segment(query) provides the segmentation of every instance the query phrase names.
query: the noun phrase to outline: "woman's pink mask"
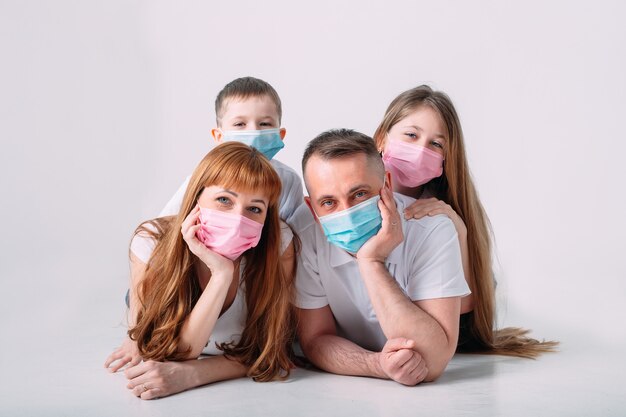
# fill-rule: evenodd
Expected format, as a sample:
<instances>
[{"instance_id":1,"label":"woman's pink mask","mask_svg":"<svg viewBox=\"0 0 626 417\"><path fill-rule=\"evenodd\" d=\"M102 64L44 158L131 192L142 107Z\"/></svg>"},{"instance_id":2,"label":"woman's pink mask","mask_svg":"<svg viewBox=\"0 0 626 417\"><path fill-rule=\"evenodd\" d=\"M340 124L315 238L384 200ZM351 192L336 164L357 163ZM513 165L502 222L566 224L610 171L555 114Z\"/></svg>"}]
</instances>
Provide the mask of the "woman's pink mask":
<instances>
[{"instance_id":1,"label":"woman's pink mask","mask_svg":"<svg viewBox=\"0 0 626 417\"><path fill-rule=\"evenodd\" d=\"M391 172L393 179L399 184L405 187L414 188L424 184L435 178L441 176L443 172L443 156L438 153L419 145L407 143L399 140L392 140L388 139L387 145L382 158L387 171Z\"/></svg>"},{"instance_id":2,"label":"woman's pink mask","mask_svg":"<svg viewBox=\"0 0 626 417\"><path fill-rule=\"evenodd\" d=\"M221 211L205 208L200 208L200 214L199 219L202 226L196 233L197 238L209 249L231 260L235 260L244 252L249 249L256 246L260 240L263 224L257 222L238 214L226 213Z\"/></svg>"}]
</instances>

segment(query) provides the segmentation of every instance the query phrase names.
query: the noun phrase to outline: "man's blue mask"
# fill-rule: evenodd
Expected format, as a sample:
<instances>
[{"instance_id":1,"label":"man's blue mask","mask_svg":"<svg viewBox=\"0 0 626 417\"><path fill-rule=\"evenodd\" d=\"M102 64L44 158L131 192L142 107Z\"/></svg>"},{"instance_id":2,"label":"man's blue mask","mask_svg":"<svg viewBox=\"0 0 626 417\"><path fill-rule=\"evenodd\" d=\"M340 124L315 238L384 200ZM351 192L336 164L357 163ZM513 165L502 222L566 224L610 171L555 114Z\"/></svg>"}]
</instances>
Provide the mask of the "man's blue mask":
<instances>
[{"instance_id":1,"label":"man's blue mask","mask_svg":"<svg viewBox=\"0 0 626 417\"><path fill-rule=\"evenodd\" d=\"M348 209L320 217L318 219L329 242L355 255L363 244L375 235L376 235L381 227L382 219L377 204L381 196L375 196Z\"/></svg>"},{"instance_id":2,"label":"man's blue mask","mask_svg":"<svg viewBox=\"0 0 626 417\"><path fill-rule=\"evenodd\" d=\"M274 129L256 130L239 130L223 131L223 142L234 141L243 143L251 147L255 148L266 156L270 160L285 146L280 136L280 131L279 127Z\"/></svg>"}]
</instances>

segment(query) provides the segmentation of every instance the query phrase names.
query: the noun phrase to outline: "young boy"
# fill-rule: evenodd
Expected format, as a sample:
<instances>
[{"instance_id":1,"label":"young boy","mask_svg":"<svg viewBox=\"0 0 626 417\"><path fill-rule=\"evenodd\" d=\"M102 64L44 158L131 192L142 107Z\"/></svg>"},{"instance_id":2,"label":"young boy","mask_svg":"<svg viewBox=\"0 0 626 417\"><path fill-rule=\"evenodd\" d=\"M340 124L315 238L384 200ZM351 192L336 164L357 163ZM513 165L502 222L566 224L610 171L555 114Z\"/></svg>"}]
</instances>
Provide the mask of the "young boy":
<instances>
[{"instance_id":1,"label":"young boy","mask_svg":"<svg viewBox=\"0 0 626 417\"><path fill-rule=\"evenodd\" d=\"M272 158L284 146L283 141L287 130L281 127L282 110L281 101L276 91L268 82L252 77L243 77L234 80L227 84L219 93L215 101L216 121L217 127L211 130L212 137L218 144L227 141L239 141L256 148L268 157L282 181L282 189L279 205L279 214L281 218L289 223L292 216L296 209L303 201L303 192L301 180L295 170ZM189 175L160 213L158 217L178 214L190 177Z\"/></svg>"}]
</instances>

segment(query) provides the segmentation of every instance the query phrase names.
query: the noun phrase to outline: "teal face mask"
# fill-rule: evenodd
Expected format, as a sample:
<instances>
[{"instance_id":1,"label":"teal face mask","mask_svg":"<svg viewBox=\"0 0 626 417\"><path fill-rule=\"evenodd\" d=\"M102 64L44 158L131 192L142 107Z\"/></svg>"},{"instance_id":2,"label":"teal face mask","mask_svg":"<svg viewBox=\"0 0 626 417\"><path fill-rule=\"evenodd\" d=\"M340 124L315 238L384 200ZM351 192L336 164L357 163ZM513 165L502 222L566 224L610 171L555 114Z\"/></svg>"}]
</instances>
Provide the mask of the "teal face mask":
<instances>
[{"instance_id":1,"label":"teal face mask","mask_svg":"<svg viewBox=\"0 0 626 417\"><path fill-rule=\"evenodd\" d=\"M376 196L345 210L320 217L318 219L329 242L355 255L363 244L375 235L376 235L381 227L382 219L377 204L381 196Z\"/></svg>"},{"instance_id":2,"label":"teal face mask","mask_svg":"<svg viewBox=\"0 0 626 417\"><path fill-rule=\"evenodd\" d=\"M223 142L234 141L243 143L251 147L255 148L266 156L270 161L284 146L284 144L280 137L280 129L274 128L276 129L231 131L223 131Z\"/></svg>"}]
</instances>

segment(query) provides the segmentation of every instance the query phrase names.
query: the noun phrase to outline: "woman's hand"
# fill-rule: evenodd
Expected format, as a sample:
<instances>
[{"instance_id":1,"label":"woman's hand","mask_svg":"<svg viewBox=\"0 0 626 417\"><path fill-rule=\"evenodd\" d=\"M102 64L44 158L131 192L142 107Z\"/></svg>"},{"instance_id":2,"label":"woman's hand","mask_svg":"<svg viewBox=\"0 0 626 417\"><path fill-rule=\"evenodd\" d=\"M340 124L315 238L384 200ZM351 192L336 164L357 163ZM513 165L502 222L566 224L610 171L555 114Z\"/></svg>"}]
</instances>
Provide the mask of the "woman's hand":
<instances>
[{"instance_id":1,"label":"woman's hand","mask_svg":"<svg viewBox=\"0 0 626 417\"><path fill-rule=\"evenodd\" d=\"M128 363L127 370L139 364L143 360L139 352L136 342L127 337L122 344L122 345L109 355L105 362L104 366L109 369L110 372L116 372Z\"/></svg>"},{"instance_id":2,"label":"woman's hand","mask_svg":"<svg viewBox=\"0 0 626 417\"><path fill-rule=\"evenodd\" d=\"M192 381L192 371L186 362L164 362L148 361L125 372L126 376L129 380L127 388L131 390L134 395L145 400L163 397L187 390L196 386Z\"/></svg>"},{"instance_id":3,"label":"woman's hand","mask_svg":"<svg viewBox=\"0 0 626 417\"><path fill-rule=\"evenodd\" d=\"M221 274L232 276L234 269L234 262L224 257L209 249L197 238L196 234L202 227L199 220L200 213L200 209L197 204L183 222L181 226L181 233L191 252L199 258L210 270L212 275Z\"/></svg>"},{"instance_id":4,"label":"woman's hand","mask_svg":"<svg viewBox=\"0 0 626 417\"><path fill-rule=\"evenodd\" d=\"M125 371L129 382L127 386L135 396L145 400L163 397L178 393L196 387L220 381L243 377L247 374L248 368L236 360L227 359L223 354L204 359L175 362L162 362L148 361Z\"/></svg>"},{"instance_id":5,"label":"woman's hand","mask_svg":"<svg viewBox=\"0 0 626 417\"><path fill-rule=\"evenodd\" d=\"M465 224L459 215L453 210L451 206L443 201L436 198L429 198L427 199L419 199L404 210L405 219L411 219L409 218L419 219L425 216L432 216L440 214L443 214L447 216L451 219L460 238L464 239L467 235L467 230Z\"/></svg>"}]
</instances>

